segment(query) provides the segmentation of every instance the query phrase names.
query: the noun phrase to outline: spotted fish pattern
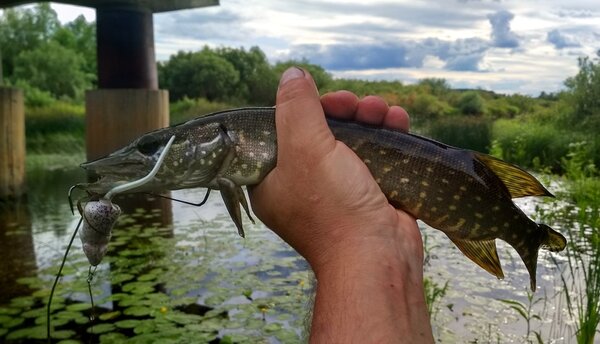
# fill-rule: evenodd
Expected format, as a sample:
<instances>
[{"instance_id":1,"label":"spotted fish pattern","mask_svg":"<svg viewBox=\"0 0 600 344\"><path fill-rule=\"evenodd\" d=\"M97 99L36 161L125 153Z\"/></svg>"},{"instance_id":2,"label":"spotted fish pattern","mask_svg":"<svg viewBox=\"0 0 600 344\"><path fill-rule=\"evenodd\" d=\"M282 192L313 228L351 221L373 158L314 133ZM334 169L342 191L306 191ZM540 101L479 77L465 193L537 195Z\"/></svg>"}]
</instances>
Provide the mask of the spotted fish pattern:
<instances>
[{"instance_id":1,"label":"spotted fish pattern","mask_svg":"<svg viewBox=\"0 0 600 344\"><path fill-rule=\"evenodd\" d=\"M566 238L546 225L536 223L527 217L511 199L526 196L553 196L533 176L518 167L481 153L455 148L433 140L415 135L356 123L328 119L328 123L336 139L346 144L363 160L391 204L445 233L454 244L469 258L484 269L499 278L504 278L494 239L504 240L516 249L530 274L531 288L535 291L537 258L539 247L558 252L565 248ZM220 112L195 119L179 125L151 132L142 136L127 146L101 159L83 164L84 168L103 178L87 186L89 192L103 193L117 183L134 179L144 175L152 168L166 143L173 134L176 138L163 166L153 181L136 191L156 191L198 187L220 190L228 210L242 237L241 209L251 216L241 186L258 184L276 164L277 153L274 108L246 108Z\"/></svg>"}]
</instances>

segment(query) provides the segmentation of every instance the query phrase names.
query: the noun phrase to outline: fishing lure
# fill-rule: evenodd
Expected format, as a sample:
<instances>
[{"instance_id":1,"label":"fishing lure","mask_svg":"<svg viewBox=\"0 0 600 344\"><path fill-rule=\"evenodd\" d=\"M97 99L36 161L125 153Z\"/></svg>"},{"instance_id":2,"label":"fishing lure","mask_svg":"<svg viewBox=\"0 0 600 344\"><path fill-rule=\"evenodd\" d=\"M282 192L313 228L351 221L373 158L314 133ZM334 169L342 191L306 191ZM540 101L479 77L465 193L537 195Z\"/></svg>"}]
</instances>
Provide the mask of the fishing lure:
<instances>
[{"instance_id":1,"label":"fishing lure","mask_svg":"<svg viewBox=\"0 0 600 344\"><path fill-rule=\"evenodd\" d=\"M174 134L169 140L158 158L154 167L146 176L137 180L116 186L107 192L104 196L100 197L97 195L90 196L83 207L82 202L86 199L78 200L77 207L81 217L68 245L51 290L47 307L47 341L51 342L51 324L50 319L52 299L68 255L69 251L78 232L82 244L82 248L91 266L88 277L88 286L91 291L91 279L93 272L91 267L95 267L100 264L107 251L109 242L112 235L112 229L117 221L121 213L120 207L112 202L112 198L116 195L144 185L153 179L162 165L167 154L175 138ZM73 185L69 190L68 197L72 213L74 213L72 198L73 191L78 188L85 188L86 183Z\"/></svg>"}]
</instances>

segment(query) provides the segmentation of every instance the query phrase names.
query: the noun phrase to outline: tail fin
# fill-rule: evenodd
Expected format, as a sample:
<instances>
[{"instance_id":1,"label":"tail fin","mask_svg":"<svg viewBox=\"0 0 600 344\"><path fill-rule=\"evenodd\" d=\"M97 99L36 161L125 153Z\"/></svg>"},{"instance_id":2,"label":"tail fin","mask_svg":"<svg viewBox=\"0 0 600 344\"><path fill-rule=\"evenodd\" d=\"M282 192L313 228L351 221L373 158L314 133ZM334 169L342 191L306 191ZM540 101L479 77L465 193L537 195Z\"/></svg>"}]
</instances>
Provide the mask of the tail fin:
<instances>
[{"instance_id":1,"label":"tail fin","mask_svg":"<svg viewBox=\"0 0 600 344\"><path fill-rule=\"evenodd\" d=\"M561 251L566 247L567 241L565 237L561 234L554 230L550 227L544 224L538 224L538 228L542 229L547 233L547 237L545 239L541 244L541 248L553 252L557 252Z\"/></svg>"},{"instance_id":2,"label":"tail fin","mask_svg":"<svg viewBox=\"0 0 600 344\"><path fill-rule=\"evenodd\" d=\"M537 260L539 248L542 248L554 252L562 251L565 247L567 242L564 236L545 224L537 224L538 230L535 235L526 238L526 239L516 243L510 243L516 250L525 264L530 276L530 285L533 292L536 288L536 276Z\"/></svg>"}]
</instances>

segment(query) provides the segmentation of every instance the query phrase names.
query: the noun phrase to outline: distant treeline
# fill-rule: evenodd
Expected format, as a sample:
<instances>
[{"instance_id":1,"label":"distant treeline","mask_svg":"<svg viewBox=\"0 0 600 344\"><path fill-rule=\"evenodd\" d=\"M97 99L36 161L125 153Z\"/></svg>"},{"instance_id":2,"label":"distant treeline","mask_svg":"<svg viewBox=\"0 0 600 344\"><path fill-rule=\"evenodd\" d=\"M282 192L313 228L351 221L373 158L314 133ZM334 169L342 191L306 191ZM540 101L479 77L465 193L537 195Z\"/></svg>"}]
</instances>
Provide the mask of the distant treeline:
<instances>
[{"instance_id":1,"label":"distant treeline","mask_svg":"<svg viewBox=\"0 0 600 344\"><path fill-rule=\"evenodd\" d=\"M196 51L181 51L157 65L160 87L170 91L172 119L179 121L225 107L274 104L279 75L291 65L300 66L310 71L322 93L343 88L361 95L379 95L392 105L402 105L410 114L414 130L452 145L488 152L530 168L547 168L559 172L564 170L564 159L576 149L585 166L596 175L600 162L600 141L597 137L600 130L600 64L596 58L579 58L579 72L565 81L565 90L558 93L542 93L537 97L516 94L504 95L484 90L453 90L445 79L426 78L414 84L405 84L400 81L374 81L334 78L321 67L302 60L294 60L270 63L260 48L204 47ZM86 21L82 16L64 25L59 22L56 14L46 2L31 8L6 9L0 17L1 64L5 83L23 88L26 95L28 136L49 135L54 129L61 130L61 123L70 123L69 128L82 127L71 132L82 133L84 91L96 87L95 23Z\"/></svg>"}]
</instances>

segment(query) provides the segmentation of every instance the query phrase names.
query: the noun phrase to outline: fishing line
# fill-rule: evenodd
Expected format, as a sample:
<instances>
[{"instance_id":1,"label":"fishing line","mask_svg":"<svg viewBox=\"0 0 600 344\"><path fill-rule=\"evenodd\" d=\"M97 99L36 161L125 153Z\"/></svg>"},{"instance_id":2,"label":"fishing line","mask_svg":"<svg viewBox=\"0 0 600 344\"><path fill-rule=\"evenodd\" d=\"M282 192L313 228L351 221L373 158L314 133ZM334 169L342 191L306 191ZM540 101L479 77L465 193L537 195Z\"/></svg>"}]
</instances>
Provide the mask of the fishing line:
<instances>
[{"instance_id":1,"label":"fishing line","mask_svg":"<svg viewBox=\"0 0 600 344\"><path fill-rule=\"evenodd\" d=\"M93 334L93 329L96 317L95 314L95 309L94 300L92 292L92 287L91 283L95 275L97 268L97 266L93 266L89 266L87 281L88 288L88 292L90 299L91 306L90 317L90 334L94 335Z\"/></svg>"},{"instance_id":2,"label":"fishing line","mask_svg":"<svg viewBox=\"0 0 600 344\"><path fill-rule=\"evenodd\" d=\"M120 212L119 207L112 204L111 198L117 194L128 191L141 186L151 181L157 173L161 166L175 138L174 134L166 144L157 161L154 167L149 174L140 179L113 187L98 201L93 201L99 204L109 205L116 216L111 223L101 223L108 227L109 234ZM67 247L50 293L47 310L47 342L51 344L51 304L58 281L60 278L69 252L85 216L86 223L83 230L90 228L98 234L104 234L91 225L90 221L85 215L88 203L83 210L79 201L77 207L81 215L80 219ZM93 297L91 287L91 283L96 269L92 270L92 266L97 267L97 264L91 264L88 271L87 283L92 307L90 319L93 322L95 318ZM72 212L74 215L74 209L72 199L72 194L75 189L80 188L84 188L86 184L76 184L69 189L68 196L69 204ZM84 246L84 252L90 261L90 257L85 250L86 244L82 238L82 243ZM106 250L104 250L98 260L99 263Z\"/></svg>"},{"instance_id":3,"label":"fishing line","mask_svg":"<svg viewBox=\"0 0 600 344\"><path fill-rule=\"evenodd\" d=\"M51 310L51 305L54 293L57 285L62 273L63 268L66 262L67 257L78 231L83 221L83 216L81 216L78 223L76 228L70 240L64 255L60 266L52 287L49 298L47 309L47 342L51 344L51 324L50 320Z\"/></svg>"},{"instance_id":4,"label":"fishing line","mask_svg":"<svg viewBox=\"0 0 600 344\"><path fill-rule=\"evenodd\" d=\"M210 193L212 189L208 188L206 193L202 201L198 203L194 203L192 202L174 198L167 196L159 194L148 192L144 192L145 194L170 200L182 203L188 205L199 207L205 204L207 201L209 197Z\"/></svg>"}]
</instances>

